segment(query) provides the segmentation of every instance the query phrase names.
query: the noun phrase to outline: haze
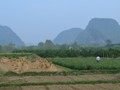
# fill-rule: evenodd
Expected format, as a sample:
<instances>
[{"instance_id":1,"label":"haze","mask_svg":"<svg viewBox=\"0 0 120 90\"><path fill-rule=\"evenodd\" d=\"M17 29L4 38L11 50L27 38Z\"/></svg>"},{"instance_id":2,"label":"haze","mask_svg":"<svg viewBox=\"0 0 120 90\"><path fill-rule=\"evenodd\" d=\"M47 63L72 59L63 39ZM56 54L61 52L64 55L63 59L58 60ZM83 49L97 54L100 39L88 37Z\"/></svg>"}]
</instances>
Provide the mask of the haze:
<instances>
[{"instance_id":1,"label":"haze","mask_svg":"<svg viewBox=\"0 0 120 90\"><path fill-rule=\"evenodd\" d=\"M111 18L116 19L120 24L120 11L119 13L120 7L120 0L0 0L0 25L5 25L11 27L14 32L17 33L26 44L36 44L42 41L44 42L46 39L50 39L53 40L57 35L59 33L64 30L75 27L79 27L84 29L88 23L89 20L95 17L104 18Z\"/></svg>"}]
</instances>

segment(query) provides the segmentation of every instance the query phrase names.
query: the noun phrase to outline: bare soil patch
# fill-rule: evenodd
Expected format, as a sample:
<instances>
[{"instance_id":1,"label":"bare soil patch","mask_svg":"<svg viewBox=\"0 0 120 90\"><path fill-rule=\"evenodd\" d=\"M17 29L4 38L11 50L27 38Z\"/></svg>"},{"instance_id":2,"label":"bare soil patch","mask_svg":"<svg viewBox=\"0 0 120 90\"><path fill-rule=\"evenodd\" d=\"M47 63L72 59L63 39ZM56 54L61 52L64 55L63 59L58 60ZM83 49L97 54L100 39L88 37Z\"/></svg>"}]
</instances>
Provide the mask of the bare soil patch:
<instances>
[{"instance_id":1,"label":"bare soil patch","mask_svg":"<svg viewBox=\"0 0 120 90\"><path fill-rule=\"evenodd\" d=\"M16 58L12 58L4 57L0 58L0 71L2 71L6 72L11 71L19 73L26 72L34 72L49 71L58 71L57 67L56 67L51 63L47 61L47 60L34 55L35 56L30 56L26 57L28 56L24 57Z\"/></svg>"}]
</instances>

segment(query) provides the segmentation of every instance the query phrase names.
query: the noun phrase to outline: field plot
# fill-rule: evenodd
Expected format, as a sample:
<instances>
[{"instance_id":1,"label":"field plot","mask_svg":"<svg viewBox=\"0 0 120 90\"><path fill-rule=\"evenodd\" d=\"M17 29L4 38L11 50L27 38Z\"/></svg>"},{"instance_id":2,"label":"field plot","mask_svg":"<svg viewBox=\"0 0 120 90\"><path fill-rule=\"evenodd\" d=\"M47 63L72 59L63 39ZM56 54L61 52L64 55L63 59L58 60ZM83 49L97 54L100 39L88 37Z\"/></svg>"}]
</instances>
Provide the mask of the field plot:
<instances>
[{"instance_id":1,"label":"field plot","mask_svg":"<svg viewBox=\"0 0 120 90\"><path fill-rule=\"evenodd\" d=\"M119 90L120 88L120 59L106 58L102 58L102 59L98 64L95 59L96 58L91 57L87 58L78 57L80 58L49 58L47 59L38 57L38 56L31 54L1 54L0 59L0 90Z\"/></svg>"},{"instance_id":2,"label":"field plot","mask_svg":"<svg viewBox=\"0 0 120 90\"><path fill-rule=\"evenodd\" d=\"M81 70L114 70L112 69L116 70L116 69L120 70L120 58L116 59L117 58L102 58L100 62L98 64L95 59L96 58L91 57L87 58L80 57L78 58L53 58L48 60L54 63L65 67L67 67L72 69Z\"/></svg>"},{"instance_id":3,"label":"field plot","mask_svg":"<svg viewBox=\"0 0 120 90\"><path fill-rule=\"evenodd\" d=\"M95 85L91 84L87 84L83 85L84 84L80 85L53 85L39 86L26 86L12 87L1 87L0 90L119 90L120 88L120 83L116 84L93 84Z\"/></svg>"},{"instance_id":4,"label":"field plot","mask_svg":"<svg viewBox=\"0 0 120 90\"><path fill-rule=\"evenodd\" d=\"M20 77L16 76L8 77L0 77L0 83L14 83L25 82L25 83L29 82L27 83L31 82L35 83L34 82L38 83L49 82L73 82L78 81L76 82L83 81L89 81L104 80L120 80L120 74L106 74L108 75L104 74L106 75L102 74L97 74L99 75L85 75L71 76L24 76Z\"/></svg>"}]
</instances>

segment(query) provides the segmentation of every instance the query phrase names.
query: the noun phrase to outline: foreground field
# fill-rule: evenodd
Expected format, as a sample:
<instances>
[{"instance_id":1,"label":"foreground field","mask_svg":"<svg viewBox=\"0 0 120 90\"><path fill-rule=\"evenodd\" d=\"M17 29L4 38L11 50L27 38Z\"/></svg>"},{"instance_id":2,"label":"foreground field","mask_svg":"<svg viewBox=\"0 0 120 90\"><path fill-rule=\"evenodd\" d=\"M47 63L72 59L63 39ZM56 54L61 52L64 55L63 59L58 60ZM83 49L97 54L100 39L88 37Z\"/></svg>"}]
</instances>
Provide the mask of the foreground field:
<instances>
[{"instance_id":1,"label":"foreground field","mask_svg":"<svg viewBox=\"0 0 120 90\"><path fill-rule=\"evenodd\" d=\"M97 74L93 75L76 75L78 76L74 75L60 76L13 76L9 77L11 76L0 77L0 83L20 83L18 82L27 83L31 83L29 82L36 83L46 83L46 82L50 83L53 82L51 83L64 82L82 82L86 81L84 82L89 81L97 81L102 80L102 81L106 80L104 81L111 80L111 81L114 80L112 81L116 80L120 80L120 74Z\"/></svg>"},{"instance_id":2,"label":"foreground field","mask_svg":"<svg viewBox=\"0 0 120 90\"><path fill-rule=\"evenodd\" d=\"M12 87L1 87L0 90L119 90L120 88L120 83L116 84L93 84L95 85L91 84L87 84L83 85L84 84L78 85L53 85L39 86L26 86Z\"/></svg>"},{"instance_id":3,"label":"foreground field","mask_svg":"<svg viewBox=\"0 0 120 90\"><path fill-rule=\"evenodd\" d=\"M84 57L80 57L78 58L49 58L49 62L50 61L56 64L66 67L73 69L80 70L114 70L112 69L117 70L117 69L120 70L120 58L102 58L100 62L99 63L97 62L96 61L94 57L82 58Z\"/></svg>"},{"instance_id":4,"label":"foreground field","mask_svg":"<svg viewBox=\"0 0 120 90\"><path fill-rule=\"evenodd\" d=\"M120 74L96 74L94 75L84 75L72 76L66 75L68 76L10 76L12 77L8 76L4 76L0 77L0 90L89 90L87 89L92 90L119 90L120 88Z\"/></svg>"},{"instance_id":5,"label":"foreground field","mask_svg":"<svg viewBox=\"0 0 120 90\"><path fill-rule=\"evenodd\" d=\"M96 58L91 57L87 58L78 57L80 58L49 58L47 59L38 57L38 56L31 54L1 54L0 57L0 90L120 90L120 58L102 58L101 62L97 63L95 59ZM28 68L26 70L26 66L30 68ZM5 70L7 67L7 71Z\"/></svg>"}]
</instances>

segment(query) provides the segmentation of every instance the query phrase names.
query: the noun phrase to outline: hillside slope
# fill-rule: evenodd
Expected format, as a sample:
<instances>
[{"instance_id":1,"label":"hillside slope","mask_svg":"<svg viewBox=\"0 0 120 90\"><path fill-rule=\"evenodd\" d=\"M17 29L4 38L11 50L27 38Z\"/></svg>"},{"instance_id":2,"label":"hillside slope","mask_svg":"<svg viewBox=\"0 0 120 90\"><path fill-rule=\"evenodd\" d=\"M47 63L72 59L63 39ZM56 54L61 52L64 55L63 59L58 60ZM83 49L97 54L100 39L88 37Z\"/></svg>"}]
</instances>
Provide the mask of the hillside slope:
<instances>
[{"instance_id":1,"label":"hillside slope","mask_svg":"<svg viewBox=\"0 0 120 90\"><path fill-rule=\"evenodd\" d=\"M113 19L105 18L95 18L91 20L85 30L78 35L76 39L76 42L80 44L102 44L100 45L106 44L107 39L108 40L112 41L110 42L114 44L120 43L120 27L118 23L118 22Z\"/></svg>"},{"instance_id":2,"label":"hillside slope","mask_svg":"<svg viewBox=\"0 0 120 90\"><path fill-rule=\"evenodd\" d=\"M77 28L71 28L73 29L69 29L64 31L59 34L58 35L54 40L54 43L57 44L70 44L74 43L74 42L76 38L82 30L83 29Z\"/></svg>"},{"instance_id":3,"label":"hillside slope","mask_svg":"<svg viewBox=\"0 0 120 90\"><path fill-rule=\"evenodd\" d=\"M19 38L21 37L18 37L16 33L13 32L10 28L6 26L1 26L0 24L0 45L9 45L7 44L12 43L16 45L17 46L24 46L25 45L24 42Z\"/></svg>"}]
</instances>

